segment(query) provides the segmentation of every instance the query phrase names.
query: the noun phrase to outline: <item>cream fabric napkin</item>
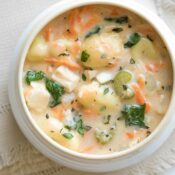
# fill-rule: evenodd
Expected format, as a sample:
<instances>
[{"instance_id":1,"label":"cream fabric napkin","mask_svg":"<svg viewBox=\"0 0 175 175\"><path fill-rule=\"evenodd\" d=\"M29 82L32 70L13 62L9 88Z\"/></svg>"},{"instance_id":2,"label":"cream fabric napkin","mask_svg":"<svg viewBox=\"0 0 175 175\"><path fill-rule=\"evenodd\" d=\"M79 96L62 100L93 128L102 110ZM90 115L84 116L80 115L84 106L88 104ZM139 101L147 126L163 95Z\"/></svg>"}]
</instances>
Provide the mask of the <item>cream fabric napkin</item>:
<instances>
[{"instance_id":1,"label":"cream fabric napkin","mask_svg":"<svg viewBox=\"0 0 175 175\"><path fill-rule=\"evenodd\" d=\"M10 69L9 64L13 57L14 49L19 38L22 32L31 21L42 11L49 6L59 1L60 0L4 0L6 1L1 0L0 3L0 175L59 175L78 175L83 174L87 175L90 173L84 173L72 170L56 164L46 158L31 146L19 130L13 118L7 94L8 69ZM152 175L159 174L172 167L175 166L175 131L172 135L160 149L150 157L136 165L121 171L110 173L106 173L106 175ZM135 0L152 10L156 12L156 8L163 19L168 23L171 28L175 31L175 0L157 0L155 9L154 1L150 0Z\"/></svg>"}]
</instances>

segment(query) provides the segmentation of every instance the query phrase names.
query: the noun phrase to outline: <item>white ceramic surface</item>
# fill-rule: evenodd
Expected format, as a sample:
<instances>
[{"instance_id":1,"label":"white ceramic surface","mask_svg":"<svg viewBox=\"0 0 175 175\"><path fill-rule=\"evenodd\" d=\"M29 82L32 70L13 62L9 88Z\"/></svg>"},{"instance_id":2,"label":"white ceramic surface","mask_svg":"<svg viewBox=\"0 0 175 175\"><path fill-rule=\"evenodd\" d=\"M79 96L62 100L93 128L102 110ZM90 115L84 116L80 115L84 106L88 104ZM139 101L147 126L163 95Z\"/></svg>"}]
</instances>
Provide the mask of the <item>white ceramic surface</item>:
<instances>
[{"instance_id":1,"label":"white ceramic surface","mask_svg":"<svg viewBox=\"0 0 175 175\"><path fill-rule=\"evenodd\" d=\"M154 151L165 141L172 131L174 127L175 119L173 116L173 110L175 107L175 98L174 87L173 90L173 94L170 106L168 111L164 118L155 131L146 139L142 142L135 146L130 149L116 153L105 155L93 155L83 154L77 153L66 148L56 143L42 132L38 127L33 120L31 115L26 106L24 98L22 94L22 77L23 65L27 51L32 41L35 37L38 32L50 21L55 17L64 12L74 7L90 4L109 4L123 7L128 9L138 14L143 17L147 20L153 25L160 35L164 41L172 59L173 70L175 70L174 66L175 52L173 47L175 44L175 42L172 38L172 34L163 21L159 19L156 15L137 4L129 0L76 0L78 1L71 0L67 1L56 4L45 11L32 22L29 26L21 38L15 52L15 57L11 66L14 69L9 71L9 96L15 118L19 126L25 135L32 144L45 155L50 158L66 166L80 170L86 171L99 172L105 172L123 168L133 164L139 161L149 155Z\"/></svg>"}]
</instances>

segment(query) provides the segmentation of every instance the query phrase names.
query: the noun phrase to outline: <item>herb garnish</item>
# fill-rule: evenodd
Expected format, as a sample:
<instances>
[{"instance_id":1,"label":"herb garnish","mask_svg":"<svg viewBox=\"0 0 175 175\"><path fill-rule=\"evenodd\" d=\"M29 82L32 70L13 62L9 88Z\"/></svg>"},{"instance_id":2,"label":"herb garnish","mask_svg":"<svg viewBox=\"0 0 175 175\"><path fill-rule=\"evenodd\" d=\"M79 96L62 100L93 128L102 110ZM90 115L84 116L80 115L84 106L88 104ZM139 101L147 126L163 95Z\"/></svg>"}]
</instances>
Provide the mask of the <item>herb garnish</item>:
<instances>
[{"instance_id":1,"label":"herb garnish","mask_svg":"<svg viewBox=\"0 0 175 175\"><path fill-rule=\"evenodd\" d=\"M128 104L129 105L125 105L122 111L122 116L125 120L126 127L127 126L138 126L144 128L149 128L145 125L144 120L145 108L145 104L143 105L135 105L137 104L132 105Z\"/></svg>"},{"instance_id":2,"label":"herb garnish","mask_svg":"<svg viewBox=\"0 0 175 175\"><path fill-rule=\"evenodd\" d=\"M85 38L88 38L95 34L99 33L101 29L99 26L96 26L96 27L92 29L89 33L86 34Z\"/></svg>"},{"instance_id":3,"label":"herb garnish","mask_svg":"<svg viewBox=\"0 0 175 175\"><path fill-rule=\"evenodd\" d=\"M44 72L40 71L36 71L30 70L26 73L25 80L28 85L30 85L32 81L37 81L42 80L45 76Z\"/></svg>"},{"instance_id":4,"label":"herb garnish","mask_svg":"<svg viewBox=\"0 0 175 175\"><path fill-rule=\"evenodd\" d=\"M111 115L106 115L108 116L104 116L103 121L104 124L109 124L110 123Z\"/></svg>"},{"instance_id":5,"label":"herb garnish","mask_svg":"<svg viewBox=\"0 0 175 175\"><path fill-rule=\"evenodd\" d=\"M133 33L129 38L129 40L124 44L124 48L130 48L134 46L135 45L140 41L141 37L138 33Z\"/></svg>"},{"instance_id":6,"label":"herb garnish","mask_svg":"<svg viewBox=\"0 0 175 175\"><path fill-rule=\"evenodd\" d=\"M64 52L64 53L59 54L58 56L69 56L69 54Z\"/></svg>"},{"instance_id":7,"label":"herb garnish","mask_svg":"<svg viewBox=\"0 0 175 175\"><path fill-rule=\"evenodd\" d=\"M132 57L130 60L130 64L135 64L135 61Z\"/></svg>"},{"instance_id":8,"label":"herb garnish","mask_svg":"<svg viewBox=\"0 0 175 175\"><path fill-rule=\"evenodd\" d=\"M122 17L117 17L111 18L113 17L104 18L104 20L111 22L115 22L119 24L123 24L128 23L129 19L128 16L120 16Z\"/></svg>"},{"instance_id":9,"label":"herb garnish","mask_svg":"<svg viewBox=\"0 0 175 175\"><path fill-rule=\"evenodd\" d=\"M102 106L100 109L100 112L104 112L106 110L106 106Z\"/></svg>"},{"instance_id":10,"label":"herb garnish","mask_svg":"<svg viewBox=\"0 0 175 175\"><path fill-rule=\"evenodd\" d=\"M90 56L86 51L82 51L81 56L81 61L83 62L87 62L87 61Z\"/></svg>"},{"instance_id":11,"label":"herb garnish","mask_svg":"<svg viewBox=\"0 0 175 175\"><path fill-rule=\"evenodd\" d=\"M122 32L123 30L123 28L117 27L118 28L113 28L112 31L118 33Z\"/></svg>"},{"instance_id":12,"label":"herb garnish","mask_svg":"<svg viewBox=\"0 0 175 175\"><path fill-rule=\"evenodd\" d=\"M66 133L62 134L65 138L70 140L71 139L73 138L73 134L69 133Z\"/></svg>"},{"instance_id":13,"label":"herb garnish","mask_svg":"<svg viewBox=\"0 0 175 175\"><path fill-rule=\"evenodd\" d=\"M109 92L109 88L105 88L103 94L105 95Z\"/></svg>"},{"instance_id":14,"label":"herb garnish","mask_svg":"<svg viewBox=\"0 0 175 175\"><path fill-rule=\"evenodd\" d=\"M54 81L47 78L46 79L46 88L50 93L53 99L53 100L49 102L49 106L51 107L55 107L57 105L61 103L61 97L64 93L64 89L63 86L62 86L59 84L55 82Z\"/></svg>"},{"instance_id":15,"label":"herb garnish","mask_svg":"<svg viewBox=\"0 0 175 175\"><path fill-rule=\"evenodd\" d=\"M87 80L85 79L87 79L85 74L83 72L82 76L82 80L85 81Z\"/></svg>"}]
</instances>

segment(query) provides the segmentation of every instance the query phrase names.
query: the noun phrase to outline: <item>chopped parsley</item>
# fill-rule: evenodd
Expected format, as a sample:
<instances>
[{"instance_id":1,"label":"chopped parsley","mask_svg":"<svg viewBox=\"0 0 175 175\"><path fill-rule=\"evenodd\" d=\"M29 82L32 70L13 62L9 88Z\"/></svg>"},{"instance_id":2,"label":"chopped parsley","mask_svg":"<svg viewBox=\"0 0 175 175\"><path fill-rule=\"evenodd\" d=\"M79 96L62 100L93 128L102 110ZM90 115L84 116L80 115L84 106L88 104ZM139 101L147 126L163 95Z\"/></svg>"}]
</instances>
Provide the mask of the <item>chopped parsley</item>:
<instances>
[{"instance_id":1,"label":"chopped parsley","mask_svg":"<svg viewBox=\"0 0 175 175\"><path fill-rule=\"evenodd\" d=\"M123 28L117 27L118 28L113 28L112 31L118 33L122 32L123 30Z\"/></svg>"},{"instance_id":2,"label":"chopped parsley","mask_svg":"<svg viewBox=\"0 0 175 175\"><path fill-rule=\"evenodd\" d=\"M90 56L86 51L82 51L81 56L81 61L83 62L87 62L87 61Z\"/></svg>"},{"instance_id":3,"label":"chopped parsley","mask_svg":"<svg viewBox=\"0 0 175 175\"><path fill-rule=\"evenodd\" d=\"M135 61L132 57L130 60L130 64L135 64Z\"/></svg>"},{"instance_id":4,"label":"chopped parsley","mask_svg":"<svg viewBox=\"0 0 175 175\"><path fill-rule=\"evenodd\" d=\"M45 75L44 72L40 71L36 71L30 70L28 71L27 72L25 78L26 83L29 85L30 85L32 81L38 81L44 79Z\"/></svg>"},{"instance_id":5,"label":"chopped parsley","mask_svg":"<svg viewBox=\"0 0 175 175\"><path fill-rule=\"evenodd\" d=\"M83 72L82 76L82 80L85 81L87 80L85 79L87 79L85 74Z\"/></svg>"},{"instance_id":6,"label":"chopped parsley","mask_svg":"<svg viewBox=\"0 0 175 175\"><path fill-rule=\"evenodd\" d=\"M45 119L49 119L49 115L47 113L45 117L47 118Z\"/></svg>"},{"instance_id":7,"label":"chopped parsley","mask_svg":"<svg viewBox=\"0 0 175 175\"><path fill-rule=\"evenodd\" d=\"M104 116L103 119L103 123L105 124L109 124L110 123L111 115L106 115L108 116Z\"/></svg>"},{"instance_id":8,"label":"chopped parsley","mask_svg":"<svg viewBox=\"0 0 175 175\"><path fill-rule=\"evenodd\" d=\"M124 44L124 48L130 48L134 46L135 45L140 41L141 37L138 33L133 33L129 38L127 42Z\"/></svg>"},{"instance_id":9,"label":"chopped parsley","mask_svg":"<svg viewBox=\"0 0 175 175\"><path fill-rule=\"evenodd\" d=\"M103 94L105 95L109 92L109 88L105 88Z\"/></svg>"},{"instance_id":10,"label":"chopped parsley","mask_svg":"<svg viewBox=\"0 0 175 175\"><path fill-rule=\"evenodd\" d=\"M99 33L101 29L99 26L96 26L96 27L91 30L91 31L86 34L85 38L88 38L95 34Z\"/></svg>"},{"instance_id":11,"label":"chopped parsley","mask_svg":"<svg viewBox=\"0 0 175 175\"><path fill-rule=\"evenodd\" d=\"M70 140L71 139L74 137L73 134L69 133L66 133L62 134L65 138Z\"/></svg>"},{"instance_id":12,"label":"chopped parsley","mask_svg":"<svg viewBox=\"0 0 175 175\"><path fill-rule=\"evenodd\" d=\"M128 16L122 16L118 17L113 17L115 18L110 17L104 18L105 21L114 22L119 24L123 24L128 23L129 19Z\"/></svg>"},{"instance_id":13,"label":"chopped parsley","mask_svg":"<svg viewBox=\"0 0 175 175\"><path fill-rule=\"evenodd\" d=\"M58 56L69 56L69 54L64 52L64 53L59 54Z\"/></svg>"}]
</instances>

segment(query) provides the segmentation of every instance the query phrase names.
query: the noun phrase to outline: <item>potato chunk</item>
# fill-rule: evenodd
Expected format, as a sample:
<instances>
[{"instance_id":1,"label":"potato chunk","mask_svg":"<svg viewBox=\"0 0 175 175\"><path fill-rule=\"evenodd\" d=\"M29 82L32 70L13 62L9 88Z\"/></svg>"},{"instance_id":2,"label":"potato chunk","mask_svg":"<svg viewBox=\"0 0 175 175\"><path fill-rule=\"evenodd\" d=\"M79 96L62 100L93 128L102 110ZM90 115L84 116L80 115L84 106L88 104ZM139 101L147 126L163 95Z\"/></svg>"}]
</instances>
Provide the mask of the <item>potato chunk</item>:
<instances>
[{"instance_id":1,"label":"potato chunk","mask_svg":"<svg viewBox=\"0 0 175 175\"><path fill-rule=\"evenodd\" d=\"M42 61L48 56L49 52L48 46L45 40L42 36L38 35L33 42L28 52L27 59L30 61L37 62Z\"/></svg>"},{"instance_id":2,"label":"potato chunk","mask_svg":"<svg viewBox=\"0 0 175 175\"><path fill-rule=\"evenodd\" d=\"M116 57L120 56L121 53L123 48L122 45L121 40L118 34L110 33L111 34L103 33L105 34L98 35L94 35L85 40L83 44L81 50L81 54L83 51L86 52L89 56L86 62L82 62L84 66L94 68L99 68L107 66L108 64L113 62Z\"/></svg>"},{"instance_id":3,"label":"potato chunk","mask_svg":"<svg viewBox=\"0 0 175 175\"><path fill-rule=\"evenodd\" d=\"M99 86L100 85L96 82L89 83L91 84L81 86L78 95L78 101L86 108L91 108L101 112L101 109L104 108L106 109L102 112L106 112L117 111L119 110L121 105L118 96L117 97L114 91L111 87L107 85Z\"/></svg>"},{"instance_id":4,"label":"potato chunk","mask_svg":"<svg viewBox=\"0 0 175 175\"><path fill-rule=\"evenodd\" d=\"M133 58L136 59L140 59L144 58L149 59L155 59L159 56L158 55L155 48L153 44L149 39L145 38L141 38L141 40L136 45L132 47L131 52Z\"/></svg>"},{"instance_id":5,"label":"potato chunk","mask_svg":"<svg viewBox=\"0 0 175 175\"><path fill-rule=\"evenodd\" d=\"M78 150L78 149L80 145L80 138L78 134L72 131L71 132L72 136L73 135L72 139L68 139L63 136L64 133L70 133L70 131L64 127L63 123L61 122L57 119L51 116L47 117L41 117L38 119L36 121L40 128L50 137L57 142L64 146L73 150L79 151Z\"/></svg>"}]
</instances>

